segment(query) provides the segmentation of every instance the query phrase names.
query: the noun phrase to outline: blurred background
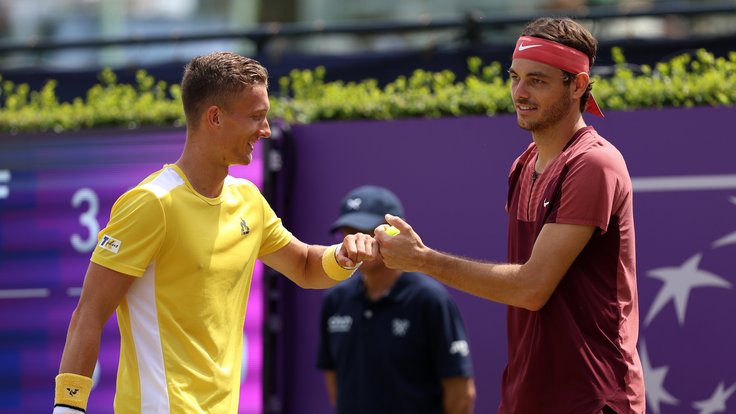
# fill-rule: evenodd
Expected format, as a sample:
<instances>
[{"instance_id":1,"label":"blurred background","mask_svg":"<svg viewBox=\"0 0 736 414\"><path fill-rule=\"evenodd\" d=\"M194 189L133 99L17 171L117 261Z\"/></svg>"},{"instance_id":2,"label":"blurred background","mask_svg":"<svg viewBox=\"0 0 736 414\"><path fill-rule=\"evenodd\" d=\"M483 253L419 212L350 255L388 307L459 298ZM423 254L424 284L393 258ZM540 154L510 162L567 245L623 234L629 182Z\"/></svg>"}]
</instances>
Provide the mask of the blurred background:
<instances>
[{"instance_id":1,"label":"blurred background","mask_svg":"<svg viewBox=\"0 0 736 414\"><path fill-rule=\"evenodd\" d=\"M95 82L100 68L111 67L119 71L123 81L132 77L130 68L145 67L158 78L177 84L183 66L192 56L218 49L234 50L257 58L266 64L275 79L295 68L327 67L327 79L359 80L370 78L387 81L418 68L431 70L448 69L464 74L467 56L481 56L484 60L507 62L508 44L514 42L521 27L535 16L557 14L581 19L601 41L598 71L603 70L610 61L610 45L624 46L628 62L651 63L700 47L707 47L713 54L724 54L736 38L736 3L732 0L348 0L41 0L0 0L0 68L6 79L40 86L52 73L60 78L59 95L65 97Z\"/></svg>"}]
</instances>

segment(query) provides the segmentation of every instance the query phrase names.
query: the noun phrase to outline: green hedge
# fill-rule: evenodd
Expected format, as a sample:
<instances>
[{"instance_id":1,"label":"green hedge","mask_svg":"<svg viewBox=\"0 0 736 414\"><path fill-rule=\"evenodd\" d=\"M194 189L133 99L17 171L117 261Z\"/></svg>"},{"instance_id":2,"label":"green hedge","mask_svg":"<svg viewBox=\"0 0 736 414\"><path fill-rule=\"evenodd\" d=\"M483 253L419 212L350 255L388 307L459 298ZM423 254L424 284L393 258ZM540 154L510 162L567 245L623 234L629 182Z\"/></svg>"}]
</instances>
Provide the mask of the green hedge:
<instances>
[{"instance_id":1,"label":"green hedge","mask_svg":"<svg viewBox=\"0 0 736 414\"><path fill-rule=\"evenodd\" d=\"M450 71L432 72L417 70L409 77L402 76L382 88L375 80L365 80L358 83L324 82L325 69L295 70L278 81L278 91L272 92L270 117L283 119L293 124L327 120L370 119L392 119L412 117L437 117L504 113L513 112L508 79L498 61L486 65L478 58L469 58L470 75L461 81ZM179 85L170 85L154 79L144 71L138 71L136 85L118 83L114 73L108 69L100 73L100 83L90 89L84 98L80 97L71 102L59 102L55 94L56 81L50 81L39 91L30 91L27 84L16 85L0 77L0 132L62 131L104 127L128 127L163 125L181 126L183 122ZM609 77L594 76L596 98L604 110L628 110L638 108L649 108L735 105L736 101L736 52L718 58L705 50L699 50L693 55L684 54L653 67L643 66L635 73L629 68L620 49L613 49L615 72Z\"/></svg>"}]
</instances>

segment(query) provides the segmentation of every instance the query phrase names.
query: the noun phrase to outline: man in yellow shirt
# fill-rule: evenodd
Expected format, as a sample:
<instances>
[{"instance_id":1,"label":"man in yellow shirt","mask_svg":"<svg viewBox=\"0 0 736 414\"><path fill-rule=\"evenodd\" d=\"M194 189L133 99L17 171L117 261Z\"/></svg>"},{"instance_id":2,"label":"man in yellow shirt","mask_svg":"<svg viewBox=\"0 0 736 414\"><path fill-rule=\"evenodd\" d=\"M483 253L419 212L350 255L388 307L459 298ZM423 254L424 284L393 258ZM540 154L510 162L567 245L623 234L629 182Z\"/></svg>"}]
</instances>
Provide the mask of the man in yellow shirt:
<instances>
[{"instance_id":1,"label":"man in yellow shirt","mask_svg":"<svg viewBox=\"0 0 736 414\"><path fill-rule=\"evenodd\" d=\"M232 53L218 52L194 58L186 67L182 82L182 99L187 122L187 137L181 157L173 164L167 164L120 197L113 206L107 227L101 231L85 279L79 303L72 316L56 383L55 414L84 412L92 384L91 377L99 350L102 328L116 308L121 337L121 353L115 401L115 413L236 413L238 408L243 324L255 259L259 259L304 288L326 288L350 276L360 262L374 258L378 247L371 236L363 234L346 235L342 243L332 246L307 245L291 235L253 183L227 175L230 165L249 165L256 142L271 135L267 115L269 108L267 70L256 61Z\"/></svg>"}]
</instances>

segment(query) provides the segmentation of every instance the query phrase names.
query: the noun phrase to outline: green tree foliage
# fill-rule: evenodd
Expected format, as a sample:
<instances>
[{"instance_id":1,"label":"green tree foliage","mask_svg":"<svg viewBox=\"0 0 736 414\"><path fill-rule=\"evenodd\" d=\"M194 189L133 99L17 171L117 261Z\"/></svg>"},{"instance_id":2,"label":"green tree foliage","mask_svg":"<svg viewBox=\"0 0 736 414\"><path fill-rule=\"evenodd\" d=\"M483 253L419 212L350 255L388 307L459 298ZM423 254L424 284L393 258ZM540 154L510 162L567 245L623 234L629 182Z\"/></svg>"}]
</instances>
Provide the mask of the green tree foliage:
<instances>
[{"instance_id":1,"label":"green tree foliage","mask_svg":"<svg viewBox=\"0 0 736 414\"><path fill-rule=\"evenodd\" d=\"M282 118L289 123L306 123L329 120L370 119L382 120L415 117L444 117L470 115L491 115L513 112L508 78L498 61L485 65L478 57L468 59L469 75L460 81L451 71L430 72L418 69L409 77L402 76L382 87L373 79L356 82L325 82L325 69L320 67L313 70L295 70L278 81L278 91L272 93L270 118ZM30 91L27 84L16 85L0 78L0 132L61 131L103 127L132 127L161 125L181 126L184 122L180 87L155 80L144 71L138 71L135 85L118 83L114 73L110 69L100 72L100 83L91 88L84 98L80 97L70 102L59 102L55 94L56 81L49 81L40 91ZM699 50L694 54L683 54L653 67L643 66L636 72L631 70L620 49L613 49L615 72L609 77L593 77L595 95L604 110L630 110L638 108L688 107L697 106L727 106L736 104L736 52L718 58L705 50Z\"/></svg>"},{"instance_id":2,"label":"green tree foliage","mask_svg":"<svg viewBox=\"0 0 736 414\"><path fill-rule=\"evenodd\" d=\"M136 85L118 83L113 70L105 69L99 75L100 82L87 91L86 98L79 97L70 102L59 102L55 94L56 80L48 81L40 91L29 91L28 84L15 84L0 77L0 131L7 132L53 131L58 132L73 130L106 127L115 127L136 128L140 126L167 125L182 125L183 115L180 100L181 95L179 85L168 86L164 81L157 81L143 70L136 72Z\"/></svg>"}]
</instances>

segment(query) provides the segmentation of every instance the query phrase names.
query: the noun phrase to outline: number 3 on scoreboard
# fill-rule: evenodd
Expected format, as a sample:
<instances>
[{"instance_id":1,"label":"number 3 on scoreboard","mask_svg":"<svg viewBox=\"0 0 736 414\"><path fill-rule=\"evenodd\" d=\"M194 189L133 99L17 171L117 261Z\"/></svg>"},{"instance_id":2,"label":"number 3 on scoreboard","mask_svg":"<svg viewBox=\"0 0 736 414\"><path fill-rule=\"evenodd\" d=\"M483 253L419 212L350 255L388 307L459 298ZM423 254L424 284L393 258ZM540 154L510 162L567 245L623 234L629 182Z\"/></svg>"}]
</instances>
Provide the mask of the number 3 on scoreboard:
<instances>
[{"instance_id":1,"label":"number 3 on scoreboard","mask_svg":"<svg viewBox=\"0 0 736 414\"><path fill-rule=\"evenodd\" d=\"M79 214L79 223L88 230L88 236L85 238L76 233L71 235L70 240L73 247L78 253L88 253L92 251L97 243L97 236L100 230L99 224L97 220L97 215L99 211L99 199L96 193L91 188L81 188L75 192L71 200L72 207L77 208L83 203L87 203L87 209Z\"/></svg>"}]
</instances>

